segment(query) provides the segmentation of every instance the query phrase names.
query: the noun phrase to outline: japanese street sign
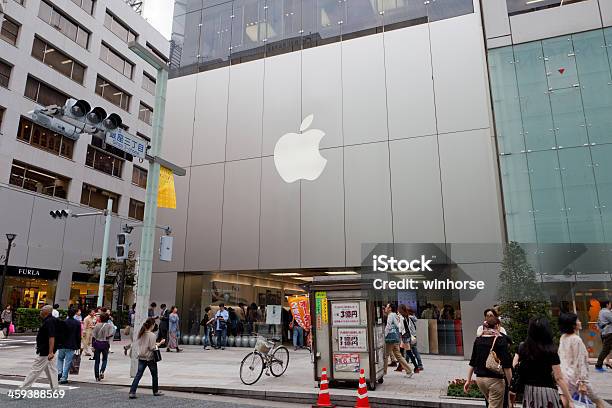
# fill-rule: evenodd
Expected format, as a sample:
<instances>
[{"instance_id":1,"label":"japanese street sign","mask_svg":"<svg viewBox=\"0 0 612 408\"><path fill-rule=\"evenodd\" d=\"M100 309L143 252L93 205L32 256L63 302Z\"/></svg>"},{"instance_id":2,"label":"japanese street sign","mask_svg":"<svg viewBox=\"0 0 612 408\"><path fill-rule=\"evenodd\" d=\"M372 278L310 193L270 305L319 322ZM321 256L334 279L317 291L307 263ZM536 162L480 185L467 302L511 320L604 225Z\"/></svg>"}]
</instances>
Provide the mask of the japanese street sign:
<instances>
[{"instance_id":1,"label":"japanese street sign","mask_svg":"<svg viewBox=\"0 0 612 408\"><path fill-rule=\"evenodd\" d=\"M133 156L145 159L147 143L144 139L130 134L119 128L118 128L106 133L106 137L105 142Z\"/></svg>"}]
</instances>

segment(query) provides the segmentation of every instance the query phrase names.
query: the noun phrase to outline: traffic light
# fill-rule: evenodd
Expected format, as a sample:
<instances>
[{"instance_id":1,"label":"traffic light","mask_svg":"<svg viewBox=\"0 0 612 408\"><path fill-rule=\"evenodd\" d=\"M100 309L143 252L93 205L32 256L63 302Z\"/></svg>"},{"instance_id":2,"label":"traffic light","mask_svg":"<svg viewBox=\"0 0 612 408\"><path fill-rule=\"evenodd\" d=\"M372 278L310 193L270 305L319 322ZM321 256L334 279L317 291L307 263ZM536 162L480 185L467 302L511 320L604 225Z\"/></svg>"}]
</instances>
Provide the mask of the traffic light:
<instances>
[{"instance_id":1,"label":"traffic light","mask_svg":"<svg viewBox=\"0 0 612 408\"><path fill-rule=\"evenodd\" d=\"M63 115L80 121L91 127L92 128L86 127L83 129L88 133L95 133L98 131L105 133L108 131L113 130L120 126L122 123L120 116L115 113L107 114L105 110L101 107L95 107L92 109L90 104L84 100L78 100L70 97L65 103L63 110Z\"/></svg>"},{"instance_id":2,"label":"traffic light","mask_svg":"<svg viewBox=\"0 0 612 408\"><path fill-rule=\"evenodd\" d=\"M128 234L124 233L117 234L116 255L116 260L124 260L128 259L130 242L129 244L128 239L127 241Z\"/></svg>"},{"instance_id":3,"label":"traffic light","mask_svg":"<svg viewBox=\"0 0 612 408\"><path fill-rule=\"evenodd\" d=\"M67 209L63 209L61 210L54 210L50 211L50 213L51 217L55 219L60 218L58 219L67 218L71 215L71 210Z\"/></svg>"}]
</instances>

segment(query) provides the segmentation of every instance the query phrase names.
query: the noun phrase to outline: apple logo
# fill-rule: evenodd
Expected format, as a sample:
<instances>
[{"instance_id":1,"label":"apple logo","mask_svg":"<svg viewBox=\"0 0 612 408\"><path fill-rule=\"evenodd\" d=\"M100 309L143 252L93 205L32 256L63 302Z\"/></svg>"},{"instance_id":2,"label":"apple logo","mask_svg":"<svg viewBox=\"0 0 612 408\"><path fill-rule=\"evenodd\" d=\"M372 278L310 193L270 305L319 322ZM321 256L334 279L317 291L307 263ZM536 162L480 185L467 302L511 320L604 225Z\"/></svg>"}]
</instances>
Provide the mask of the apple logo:
<instances>
[{"instance_id":1,"label":"apple logo","mask_svg":"<svg viewBox=\"0 0 612 408\"><path fill-rule=\"evenodd\" d=\"M300 179L304 179L312 181L318 178L326 166L327 160L321 156L319 149L319 143L325 134L322 130L316 129L311 129L306 131L311 124L314 118L313 113L305 118L301 123L299 133L288 133L284 135L277 141L274 151L274 160L277 171L281 177L285 182L290 183Z\"/></svg>"}]
</instances>

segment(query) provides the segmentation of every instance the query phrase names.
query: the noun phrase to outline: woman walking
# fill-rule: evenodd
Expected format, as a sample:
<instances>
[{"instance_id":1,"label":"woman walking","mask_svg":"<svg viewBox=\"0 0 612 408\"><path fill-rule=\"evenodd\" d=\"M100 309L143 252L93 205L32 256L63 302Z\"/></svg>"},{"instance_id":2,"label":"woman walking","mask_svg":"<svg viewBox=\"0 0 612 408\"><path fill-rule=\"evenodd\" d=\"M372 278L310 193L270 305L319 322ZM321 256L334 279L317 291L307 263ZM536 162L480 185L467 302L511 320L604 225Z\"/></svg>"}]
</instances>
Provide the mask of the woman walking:
<instances>
[{"instance_id":1,"label":"woman walking","mask_svg":"<svg viewBox=\"0 0 612 408\"><path fill-rule=\"evenodd\" d=\"M411 330L411 322L409 313L408 308L404 303L399 306L399 313L401 324L404 330L401 336L401 352L405 359L409 358L414 366L414 373L419 373L420 371L418 363L414 354L412 350L413 346L412 338L413 334L416 330ZM402 371L403 367L399 364L396 371Z\"/></svg>"},{"instance_id":2,"label":"woman walking","mask_svg":"<svg viewBox=\"0 0 612 408\"><path fill-rule=\"evenodd\" d=\"M568 395L570 400L575 393L585 395L594 402L597 408L610 407L607 403L595 393L589 380L588 357L588 353L586 347L578 333L582 328L581 322L576 314L572 313L562 313L559 318L559 329L562 333L558 351L562 373L568 384L569 393ZM564 400L566 406L569 400ZM561 397L565 398L565 394Z\"/></svg>"},{"instance_id":3,"label":"woman walking","mask_svg":"<svg viewBox=\"0 0 612 408\"><path fill-rule=\"evenodd\" d=\"M168 342L166 351L170 351L172 349L176 349L177 353L182 351L178 346L179 319L178 312L178 308L172 305L171 309L171 313L169 316L169 329L168 333L169 337L169 342Z\"/></svg>"},{"instance_id":4,"label":"woman walking","mask_svg":"<svg viewBox=\"0 0 612 408\"><path fill-rule=\"evenodd\" d=\"M12 322L12 309L10 304L8 304L5 309L2 313L0 317L0 330L4 330L5 337L8 337L10 333L9 334L10 329L9 328Z\"/></svg>"},{"instance_id":5,"label":"woman walking","mask_svg":"<svg viewBox=\"0 0 612 408\"><path fill-rule=\"evenodd\" d=\"M499 319L497 313L494 309L487 309L484 313L486 319L483 325L483 331L481 335L474 340L473 349L469 365L467 380L464 386L464 390L467 395L471 383L473 374L476 374L476 383L485 398L488 408L503 408L507 406L507 386L510 382L512 377L512 358L509 351L509 346L506 338L499 333ZM497 366L494 370L487 362L493 357L493 352L498 360ZM550 408L545 405L544 408ZM537 408L542 407L538 405Z\"/></svg>"},{"instance_id":6,"label":"woman walking","mask_svg":"<svg viewBox=\"0 0 612 408\"><path fill-rule=\"evenodd\" d=\"M384 333L385 333L385 356L384 373L387 374L388 361L389 357L393 355L401 367L405 370L408 377L412 377L413 373L412 370L402 355L401 355L399 346L403 329L399 315L397 313L397 306L394 304L387 304L385 311L387 315L387 321Z\"/></svg>"},{"instance_id":7,"label":"woman walking","mask_svg":"<svg viewBox=\"0 0 612 408\"><path fill-rule=\"evenodd\" d=\"M82 343L82 347L86 356L90 356L92 355L90 351L92 343L92 335L93 329L96 324L96 313L94 309L90 310L88 315L83 321L83 330Z\"/></svg>"},{"instance_id":8,"label":"woman walking","mask_svg":"<svg viewBox=\"0 0 612 408\"><path fill-rule=\"evenodd\" d=\"M156 344L156 334L153 333L153 329L155 325L155 319L151 318L148 318L139 331L137 339L138 359L138 369L130 388L129 396L130 400L136 398L136 392L140 381L146 368L148 367L152 377L152 390L154 396L160 396L164 394L158 390L158 370L157 363L154 357L154 351L158 349L159 346L165 343L165 339L163 338Z\"/></svg>"},{"instance_id":9,"label":"woman walking","mask_svg":"<svg viewBox=\"0 0 612 408\"><path fill-rule=\"evenodd\" d=\"M104 379L104 373L107 366L108 357L110 346L110 341L113 337L115 332L114 324L109 323L109 315L106 313L101 313L99 318L100 320L93 329L92 334L92 342L94 350L94 372L96 380L97 381ZM100 367L100 358L102 355L102 367Z\"/></svg>"},{"instance_id":10,"label":"woman walking","mask_svg":"<svg viewBox=\"0 0 612 408\"><path fill-rule=\"evenodd\" d=\"M533 407L562 408L563 406L559 393L559 389L564 396L568 396L566 406L572 408L574 407L568 387L561 370L560 359L553 341L553 336L547 318L532 318L528 328L527 338L519 347L513 363L519 376L521 383L524 387L523 408Z\"/></svg>"}]
</instances>

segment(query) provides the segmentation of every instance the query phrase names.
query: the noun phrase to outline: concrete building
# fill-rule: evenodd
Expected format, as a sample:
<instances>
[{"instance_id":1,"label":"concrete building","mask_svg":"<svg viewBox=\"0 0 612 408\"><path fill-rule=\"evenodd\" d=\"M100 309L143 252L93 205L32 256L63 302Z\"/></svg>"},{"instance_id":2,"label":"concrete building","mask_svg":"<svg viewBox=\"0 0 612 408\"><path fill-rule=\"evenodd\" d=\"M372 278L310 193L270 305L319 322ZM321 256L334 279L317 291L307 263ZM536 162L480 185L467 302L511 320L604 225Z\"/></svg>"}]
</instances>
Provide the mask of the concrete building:
<instances>
[{"instance_id":1,"label":"concrete building","mask_svg":"<svg viewBox=\"0 0 612 408\"><path fill-rule=\"evenodd\" d=\"M105 0L11 0L2 2L4 12L0 42L0 232L18 234L10 255L9 270L2 303L8 302L17 307L38 306L44 302L57 302L63 307L78 301L96 302L97 283L92 282L81 262L101 255L104 224L103 217L90 217L61 221L50 219L49 210L68 208L81 213L104 208L108 196L114 197L111 251L115 244L115 234L120 231L120 223L134 222L143 217L147 164L84 134L76 142L33 124L27 119L28 113L38 106L53 104L62 105L67 97L87 100L92 105L120 115L127 130L146 138L151 136L151 119L155 88L155 71L128 49L127 42L134 39L163 56L168 55L168 42L125 2ZM134 233L133 248L139 249L139 233ZM109 285L105 297L105 305L110 303Z\"/></svg>"},{"instance_id":2,"label":"concrete building","mask_svg":"<svg viewBox=\"0 0 612 408\"><path fill-rule=\"evenodd\" d=\"M611 117L609 55L612 8L607 1L512 0L362 1L321 2L256 0L176 1L171 51L172 78L169 84L164 156L187 168L187 177L177 179L178 211L159 210L160 222L173 223L175 235L174 262L154 264L152 299L178 304L183 310L183 332L197 334L204 307L224 300L226 304L285 304L285 295L302 292L299 286L316 275L351 273L363 264L366 243L438 243L452 248L453 263L474 279L484 279L488 288L469 299L456 291L405 294L421 312L428 302L437 306L447 319L461 320L452 334L436 333L439 353L468 355L483 309L496 303L502 243L509 239L522 243L540 279L545 282L555 313L573 307L584 321L590 321L593 301L610 295L610 219L607 198L611 185L605 160ZM287 151L281 136L299 131L301 122L313 114L312 129L317 129L322 159L305 157L316 141ZM585 274L585 259L597 259ZM569 160L577 171L563 173Z\"/></svg>"}]
</instances>

